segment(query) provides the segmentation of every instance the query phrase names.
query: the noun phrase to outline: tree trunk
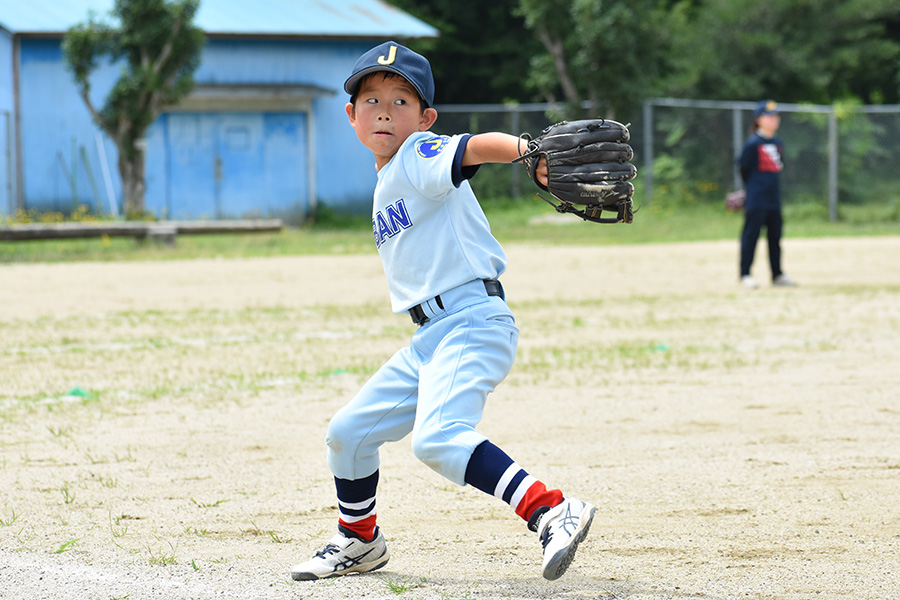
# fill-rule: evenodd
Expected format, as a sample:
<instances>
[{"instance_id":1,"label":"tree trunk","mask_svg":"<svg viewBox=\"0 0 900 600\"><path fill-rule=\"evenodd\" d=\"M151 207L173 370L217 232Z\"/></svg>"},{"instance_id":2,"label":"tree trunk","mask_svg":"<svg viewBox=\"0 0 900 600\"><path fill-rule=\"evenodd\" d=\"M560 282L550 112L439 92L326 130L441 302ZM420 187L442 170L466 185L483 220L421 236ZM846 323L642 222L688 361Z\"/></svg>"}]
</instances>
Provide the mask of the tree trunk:
<instances>
[{"instance_id":1,"label":"tree trunk","mask_svg":"<svg viewBox=\"0 0 900 600\"><path fill-rule=\"evenodd\" d=\"M140 218L146 214L145 199L145 154L140 147L135 149L132 160L128 160L126 150L119 146L119 155L118 166L123 188L123 212L127 218Z\"/></svg>"},{"instance_id":2,"label":"tree trunk","mask_svg":"<svg viewBox=\"0 0 900 600\"><path fill-rule=\"evenodd\" d=\"M552 38L544 27L537 27L536 34L538 38L547 50L553 59L564 95L571 107L577 114L581 114L581 99L574 81L569 71L564 51L564 40Z\"/></svg>"}]
</instances>

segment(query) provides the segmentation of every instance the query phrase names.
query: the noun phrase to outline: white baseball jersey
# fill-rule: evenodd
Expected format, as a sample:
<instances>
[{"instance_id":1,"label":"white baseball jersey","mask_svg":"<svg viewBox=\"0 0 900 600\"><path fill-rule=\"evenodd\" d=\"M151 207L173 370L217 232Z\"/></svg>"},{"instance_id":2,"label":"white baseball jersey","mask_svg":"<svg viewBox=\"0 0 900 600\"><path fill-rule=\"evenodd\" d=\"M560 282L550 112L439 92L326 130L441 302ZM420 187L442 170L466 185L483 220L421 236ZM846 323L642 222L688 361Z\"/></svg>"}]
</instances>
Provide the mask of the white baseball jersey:
<instances>
[{"instance_id":1,"label":"white baseball jersey","mask_svg":"<svg viewBox=\"0 0 900 600\"><path fill-rule=\"evenodd\" d=\"M373 206L373 232L388 282L393 312L400 313L450 289L476 279L497 278L506 268L506 257L499 243L491 233L489 224L467 180L478 167L464 170L461 165L463 151L469 136L442 136L429 132L418 132L409 137L388 164L379 171Z\"/></svg>"}]
</instances>

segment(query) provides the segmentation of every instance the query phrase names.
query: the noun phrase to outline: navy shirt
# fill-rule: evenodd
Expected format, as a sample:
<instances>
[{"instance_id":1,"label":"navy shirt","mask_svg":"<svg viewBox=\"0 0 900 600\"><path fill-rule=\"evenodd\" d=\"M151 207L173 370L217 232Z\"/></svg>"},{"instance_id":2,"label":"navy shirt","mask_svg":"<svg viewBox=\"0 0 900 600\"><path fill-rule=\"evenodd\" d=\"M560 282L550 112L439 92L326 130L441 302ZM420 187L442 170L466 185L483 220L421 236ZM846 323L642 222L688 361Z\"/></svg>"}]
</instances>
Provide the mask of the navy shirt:
<instances>
[{"instance_id":1,"label":"navy shirt","mask_svg":"<svg viewBox=\"0 0 900 600\"><path fill-rule=\"evenodd\" d=\"M745 185L746 196L745 205L747 210L760 209L780 209L781 202L780 183L780 174L783 169L782 157L783 153L783 144L778 137L766 138L757 133L749 137L738 160L741 175Z\"/></svg>"}]
</instances>

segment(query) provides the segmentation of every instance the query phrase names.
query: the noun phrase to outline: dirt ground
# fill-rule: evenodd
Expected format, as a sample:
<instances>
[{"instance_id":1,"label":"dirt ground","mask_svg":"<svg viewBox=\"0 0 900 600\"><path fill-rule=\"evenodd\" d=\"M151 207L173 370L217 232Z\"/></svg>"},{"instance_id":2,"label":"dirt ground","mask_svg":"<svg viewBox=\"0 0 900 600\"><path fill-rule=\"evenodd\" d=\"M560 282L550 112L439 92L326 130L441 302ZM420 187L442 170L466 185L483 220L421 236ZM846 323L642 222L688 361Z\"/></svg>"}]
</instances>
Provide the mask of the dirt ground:
<instances>
[{"instance_id":1,"label":"dirt ground","mask_svg":"<svg viewBox=\"0 0 900 600\"><path fill-rule=\"evenodd\" d=\"M393 598L436 599L890 599L900 596L900 238L785 240L784 266L800 287L742 292L736 283L737 242L605 247L508 246L510 267L503 280L521 332L517 363L507 381L490 397L482 429L532 474L598 507L593 526L568 574L555 583L540 579L540 543L503 502L445 481L414 459L406 441L383 448L378 518L393 555L384 571L318 582L291 582L287 570L319 549L334 532L336 507L323 441L327 420L414 330L408 318L391 314L378 256L289 257L269 259L0 266L0 598L33 599ZM765 251L761 244L753 274L768 282Z\"/></svg>"}]
</instances>

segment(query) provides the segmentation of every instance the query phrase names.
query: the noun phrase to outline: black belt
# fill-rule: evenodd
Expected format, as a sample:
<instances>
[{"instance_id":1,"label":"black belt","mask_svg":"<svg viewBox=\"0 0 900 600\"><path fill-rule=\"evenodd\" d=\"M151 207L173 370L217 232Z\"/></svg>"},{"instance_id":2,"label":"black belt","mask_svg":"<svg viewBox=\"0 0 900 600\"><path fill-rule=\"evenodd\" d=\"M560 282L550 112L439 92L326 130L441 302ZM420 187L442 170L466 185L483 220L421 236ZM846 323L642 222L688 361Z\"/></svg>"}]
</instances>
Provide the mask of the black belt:
<instances>
[{"instance_id":1,"label":"black belt","mask_svg":"<svg viewBox=\"0 0 900 600\"><path fill-rule=\"evenodd\" d=\"M488 296L496 296L504 298L505 296L502 286L499 280L493 279L482 279L486 292ZM413 322L417 325L421 326L428 322L429 318L424 311L420 304L409 309L409 313ZM444 310L443 302L439 294L433 298L439 307Z\"/></svg>"}]
</instances>

